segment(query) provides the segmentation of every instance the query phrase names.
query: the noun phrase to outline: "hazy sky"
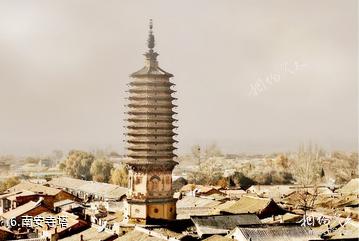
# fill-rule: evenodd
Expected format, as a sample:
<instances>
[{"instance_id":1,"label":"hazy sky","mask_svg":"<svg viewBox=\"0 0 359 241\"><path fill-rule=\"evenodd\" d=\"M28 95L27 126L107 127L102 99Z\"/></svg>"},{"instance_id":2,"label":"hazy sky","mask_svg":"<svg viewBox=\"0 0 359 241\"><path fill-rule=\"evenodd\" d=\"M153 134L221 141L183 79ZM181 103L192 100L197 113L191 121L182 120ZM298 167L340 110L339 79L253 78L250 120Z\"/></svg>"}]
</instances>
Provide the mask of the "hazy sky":
<instances>
[{"instance_id":1,"label":"hazy sky","mask_svg":"<svg viewBox=\"0 0 359 241\"><path fill-rule=\"evenodd\" d=\"M185 0L178 1L90 0L0 0L0 153L41 153L53 150L74 148L85 149L111 147L119 152L123 153L124 107L129 74L143 67L145 46L149 18L153 18L156 43L160 66L175 76L172 80L176 84L177 98L179 153L188 151L190 146L197 143L204 145L216 142L225 152L263 152L295 150L301 142L311 141L327 149L356 150L358 145L357 10L357 0L225 0L221 1Z\"/></svg>"}]
</instances>

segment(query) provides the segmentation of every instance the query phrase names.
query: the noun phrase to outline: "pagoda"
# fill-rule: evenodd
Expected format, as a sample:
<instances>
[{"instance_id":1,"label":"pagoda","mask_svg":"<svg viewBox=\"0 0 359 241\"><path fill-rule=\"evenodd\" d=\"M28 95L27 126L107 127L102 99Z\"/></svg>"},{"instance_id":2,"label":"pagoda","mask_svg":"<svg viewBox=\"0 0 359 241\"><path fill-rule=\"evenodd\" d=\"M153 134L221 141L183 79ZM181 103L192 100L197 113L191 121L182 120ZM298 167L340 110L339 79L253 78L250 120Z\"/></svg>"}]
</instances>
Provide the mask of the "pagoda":
<instances>
[{"instance_id":1,"label":"pagoda","mask_svg":"<svg viewBox=\"0 0 359 241\"><path fill-rule=\"evenodd\" d=\"M172 171L177 163L173 160L176 155L174 153L175 148L173 143L176 143L173 122L175 122L173 108L177 107L171 102L176 99L171 94L176 92L170 88L175 84L170 82L170 78L174 76L159 67L157 59L158 54L154 50L155 43L152 20L150 20L149 35L147 43L148 51L144 54L145 58L145 66L138 71L129 76L133 79L129 84L129 90L127 120L127 141L127 159L126 163L129 171L129 190L127 200L127 217L130 221L138 223L147 223L151 219L172 220L176 218L176 199L173 198L172 181Z\"/></svg>"}]
</instances>

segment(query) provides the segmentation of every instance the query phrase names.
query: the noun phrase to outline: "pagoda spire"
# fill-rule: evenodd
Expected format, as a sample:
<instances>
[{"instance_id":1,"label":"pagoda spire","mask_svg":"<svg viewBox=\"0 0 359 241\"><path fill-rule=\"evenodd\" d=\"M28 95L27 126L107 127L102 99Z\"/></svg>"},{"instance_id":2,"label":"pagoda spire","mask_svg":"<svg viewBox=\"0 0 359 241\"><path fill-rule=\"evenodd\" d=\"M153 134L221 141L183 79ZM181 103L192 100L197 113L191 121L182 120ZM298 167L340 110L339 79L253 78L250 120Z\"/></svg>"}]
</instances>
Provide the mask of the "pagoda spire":
<instances>
[{"instance_id":1,"label":"pagoda spire","mask_svg":"<svg viewBox=\"0 0 359 241\"><path fill-rule=\"evenodd\" d=\"M153 49L155 46L155 39L153 33L153 23L152 19L150 19L149 26L149 37L148 35L147 45L149 49L149 51L153 51Z\"/></svg>"},{"instance_id":2,"label":"pagoda spire","mask_svg":"<svg viewBox=\"0 0 359 241\"><path fill-rule=\"evenodd\" d=\"M150 19L149 26L149 33L147 42L148 52L147 52L144 54L146 58L145 65L149 67L157 67L158 65L157 59L158 53L154 52L153 48L155 47L155 38L153 34L153 23L152 19Z\"/></svg>"}]
</instances>

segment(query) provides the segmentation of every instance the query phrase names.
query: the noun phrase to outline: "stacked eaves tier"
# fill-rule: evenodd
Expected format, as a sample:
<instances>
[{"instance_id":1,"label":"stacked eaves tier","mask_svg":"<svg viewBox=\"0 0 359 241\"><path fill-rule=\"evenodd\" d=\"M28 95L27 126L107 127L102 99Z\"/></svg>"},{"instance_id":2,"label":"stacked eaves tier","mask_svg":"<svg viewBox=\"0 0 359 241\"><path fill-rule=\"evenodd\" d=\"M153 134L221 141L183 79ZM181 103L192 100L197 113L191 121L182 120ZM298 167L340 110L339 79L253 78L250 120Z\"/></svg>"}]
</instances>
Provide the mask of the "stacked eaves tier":
<instances>
[{"instance_id":1,"label":"stacked eaves tier","mask_svg":"<svg viewBox=\"0 0 359 241\"><path fill-rule=\"evenodd\" d=\"M176 149L173 144L176 143L174 129L177 127L172 124L176 121L173 117L175 113L172 108L177 107L172 103L175 99L172 95L175 91L170 88L175 85L169 81L173 75L164 71L159 67L156 59L157 55L151 48L146 54L145 67L131 75L132 79L130 83L127 118L127 155L130 159L129 164L155 164L166 163L171 165L175 164L173 159L176 155L172 152Z\"/></svg>"}]
</instances>

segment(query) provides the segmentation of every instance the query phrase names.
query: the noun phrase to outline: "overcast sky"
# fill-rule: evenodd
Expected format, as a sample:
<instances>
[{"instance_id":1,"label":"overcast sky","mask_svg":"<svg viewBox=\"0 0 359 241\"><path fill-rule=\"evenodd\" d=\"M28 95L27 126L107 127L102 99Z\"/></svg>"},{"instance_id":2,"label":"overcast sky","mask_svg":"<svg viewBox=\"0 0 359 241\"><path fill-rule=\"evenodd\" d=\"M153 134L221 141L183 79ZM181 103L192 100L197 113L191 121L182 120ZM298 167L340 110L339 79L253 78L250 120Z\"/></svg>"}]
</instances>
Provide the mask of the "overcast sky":
<instances>
[{"instance_id":1,"label":"overcast sky","mask_svg":"<svg viewBox=\"0 0 359 241\"><path fill-rule=\"evenodd\" d=\"M105 0L0 0L0 153L30 154L47 152L56 149L89 149L110 147L123 154L124 106L129 75L143 66L149 18L153 18L156 43L160 66L168 72L173 73L178 107L178 153L187 152L192 144L208 145L215 142L226 152L264 152L296 150L300 143L310 141L330 150L337 149L355 151L358 145L357 4L355 0L225 0L221 1L201 0L161 1Z\"/></svg>"}]
</instances>

